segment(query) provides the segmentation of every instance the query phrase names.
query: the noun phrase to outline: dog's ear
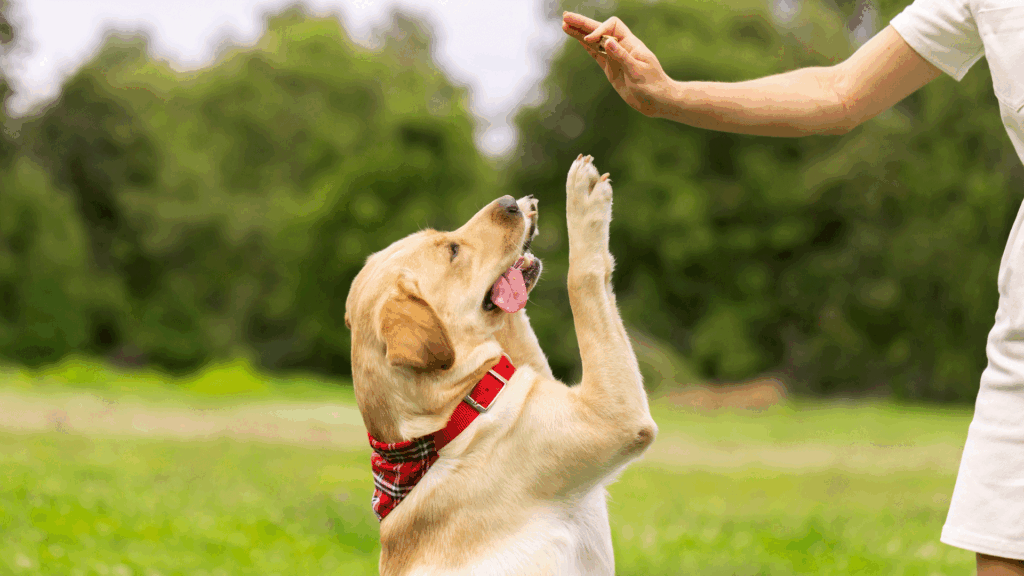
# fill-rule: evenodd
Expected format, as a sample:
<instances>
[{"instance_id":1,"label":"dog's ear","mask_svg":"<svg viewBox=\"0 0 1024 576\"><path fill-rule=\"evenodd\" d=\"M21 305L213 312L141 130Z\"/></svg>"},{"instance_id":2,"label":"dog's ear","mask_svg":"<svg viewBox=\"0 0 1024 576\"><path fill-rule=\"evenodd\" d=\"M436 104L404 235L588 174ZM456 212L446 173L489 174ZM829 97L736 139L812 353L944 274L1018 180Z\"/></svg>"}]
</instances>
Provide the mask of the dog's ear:
<instances>
[{"instance_id":1,"label":"dog's ear","mask_svg":"<svg viewBox=\"0 0 1024 576\"><path fill-rule=\"evenodd\" d=\"M380 313L381 333L386 345L386 357L391 366L407 366L420 370L445 370L453 366L455 355L446 331L435 311L418 293L415 287L400 281L398 290L384 302Z\"/></svg>"}]
</instances>

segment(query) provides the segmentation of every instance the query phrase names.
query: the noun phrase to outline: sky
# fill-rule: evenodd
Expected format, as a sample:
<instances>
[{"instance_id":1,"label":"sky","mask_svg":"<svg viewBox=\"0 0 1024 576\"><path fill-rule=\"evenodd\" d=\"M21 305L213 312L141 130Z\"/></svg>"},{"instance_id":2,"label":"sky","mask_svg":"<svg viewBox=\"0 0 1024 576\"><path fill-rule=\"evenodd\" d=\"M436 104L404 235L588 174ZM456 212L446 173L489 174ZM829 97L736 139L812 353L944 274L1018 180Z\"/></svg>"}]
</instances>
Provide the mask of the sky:
<instances>
[{"instance_id":1,"label":"sky","mask_svg":"<svg viewBox=\"0 0 1024 576\"><path fill-rule=\"evenodd\" d=\"M241 44L253 43L262 34L263 15L291 4L295 0L13 0L24 52L10 63L11 80L17 92L11 103L12 113L21 114L56 97L63 80L95 54L106 30L147 31L155 55L173 62L180 69L200 68L214 61L217 46L226 39ZM470 108L478 121L476 145L489 156L501 156L513 148L516 136L510 122L516 109L533 96L533 89L546 73L547 61L565 39L558 22L545 19L542 0L311 0L302 1L316 14L337 13L355 41L369 45L372 29L385 25L390 11L396 7L426 18L434 29L438 63L454 82L470 87ZM480 23L497 23L508 32L496 41L493 25Z\"/></svg>"}]
</instances>

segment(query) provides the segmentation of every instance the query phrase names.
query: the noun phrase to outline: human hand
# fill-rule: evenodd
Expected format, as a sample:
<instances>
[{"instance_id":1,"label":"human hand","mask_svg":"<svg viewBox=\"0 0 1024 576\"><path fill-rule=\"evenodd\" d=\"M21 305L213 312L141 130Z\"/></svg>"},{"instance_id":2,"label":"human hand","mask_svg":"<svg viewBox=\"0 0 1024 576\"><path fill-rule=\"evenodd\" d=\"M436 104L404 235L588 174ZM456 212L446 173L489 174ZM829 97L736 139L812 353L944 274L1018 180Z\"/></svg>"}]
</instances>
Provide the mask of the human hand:
<instances>
[{"instance_id":1,"label":"human hand","mask_svg":"<svg viewBox=\"0 0 1024 576\"><path fill-rule=\"evenodd\" d=\"M662 68L655 55L615 16L601 23L581 15L569 12L564 12L562 30L578 41L597 62L614 88L628 105L647 116L657 116L665 110L672 82ZM611 36L604 45L604 55L597 50L602 36Z\"/></svg>"}]
</instances>

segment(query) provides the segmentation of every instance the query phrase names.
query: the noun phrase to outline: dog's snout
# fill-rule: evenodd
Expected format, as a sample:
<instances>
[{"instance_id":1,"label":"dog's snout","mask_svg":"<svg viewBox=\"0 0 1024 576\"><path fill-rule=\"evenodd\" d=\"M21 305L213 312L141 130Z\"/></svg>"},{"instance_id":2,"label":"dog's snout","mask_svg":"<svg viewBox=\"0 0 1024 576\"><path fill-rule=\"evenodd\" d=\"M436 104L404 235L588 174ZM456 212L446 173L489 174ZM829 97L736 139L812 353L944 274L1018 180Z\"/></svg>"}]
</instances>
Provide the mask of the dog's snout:
<instances>
[{"instance_id":1,"label":"dog's snout","mask_svg":"<svg viewBox=\"0 0 1024 576\"><path fill-rule=\"evenodd\" d=\"M508 215L517 215L520 211L517 202L511 195L507 195L498 199L497 203Z\"/></svg>"}]
</instances>

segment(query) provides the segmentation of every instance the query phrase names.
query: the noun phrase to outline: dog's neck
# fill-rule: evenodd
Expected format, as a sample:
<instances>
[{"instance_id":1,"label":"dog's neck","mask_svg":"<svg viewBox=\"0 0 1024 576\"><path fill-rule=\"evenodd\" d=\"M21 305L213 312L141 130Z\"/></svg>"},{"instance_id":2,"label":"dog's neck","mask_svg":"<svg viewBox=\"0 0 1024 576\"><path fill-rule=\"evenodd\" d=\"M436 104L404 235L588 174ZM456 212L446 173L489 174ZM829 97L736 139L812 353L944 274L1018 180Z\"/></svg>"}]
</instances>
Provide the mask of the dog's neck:
<instances>
[{"instance_id":1,"label":"dog's neck","mask_svg":"<svg viewBox=\"0 0 1024 576\"><path fill-rule=\"evenodd\" d=\"M547 358L541 349L536 336L530 325L529 319L524 310L513 314L506 314L501 328L496 332L495 336L502 349L512 359L516 366L528 366L534 369L538 374L554 379Z\"/></svg>"},{"instance_id":2,"label":"dog's neck","mask_svg":"<svg viewBox=\"0 0 1024 576\"><path fill-rule=\"evenodd\" d=\"M401 376L401 380L386 384L374 382L370 374L354 375L356 395L367 431L376 439L382 442L391 443L421 437L444 428L456 407L496 362L500 359L502 352L501 346L493 341L478 346L466 352L465 360L458 361L451 369L417 374L411 370Z\"/></svg>"},{"instance_id":3,"label":"dog's neck","mask_svg":"<svg viewBox=\"0 0 1024 576\"><path fill-rule=\"evenodd\" d=\"M366 367L365 374L354 374L356 395L367 431L381 442L395 442L419 437L443 428L460 401L505 352L517 366L529 366L539 374L554 379L546 357L541 349L525 311L505 315L502 325L495 334L495 341L479 345L462 353L466 354L466 361L459 360L449 371L418 374L410 370L400 376L401 380L384 384L376 381L387 373L376 369L382 359L352 363Z\"/></svg>"}]
</instances>

